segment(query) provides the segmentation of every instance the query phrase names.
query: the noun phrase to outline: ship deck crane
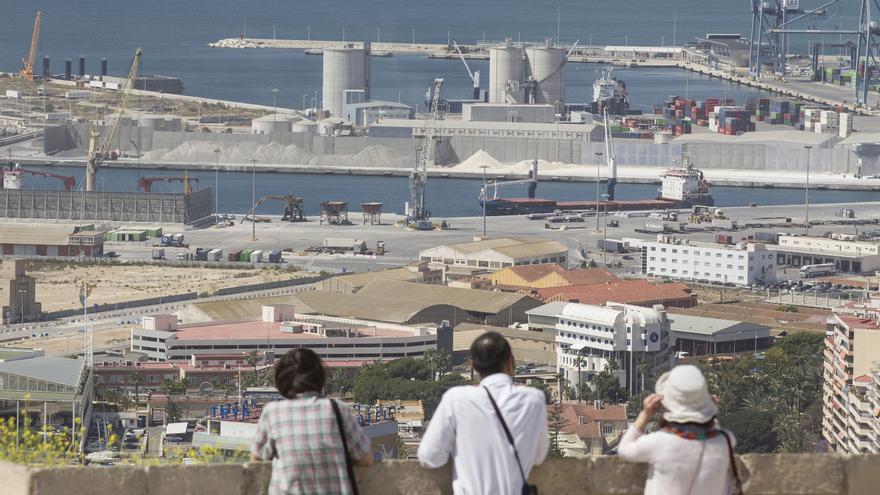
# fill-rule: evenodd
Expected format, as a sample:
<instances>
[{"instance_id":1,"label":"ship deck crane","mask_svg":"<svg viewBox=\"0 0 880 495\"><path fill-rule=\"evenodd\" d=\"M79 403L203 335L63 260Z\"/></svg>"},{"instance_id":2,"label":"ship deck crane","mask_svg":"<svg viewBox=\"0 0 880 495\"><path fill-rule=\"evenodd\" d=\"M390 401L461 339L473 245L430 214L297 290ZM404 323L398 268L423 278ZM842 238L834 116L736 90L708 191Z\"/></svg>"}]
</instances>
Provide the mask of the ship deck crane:
<instances>
[{"instance_id":1,"label":"ship deck crane","mask_svg":"<svg viewBox=\"0 0 880 495\"><path fill-rule=\"evenodd\" d=\"M478 70L472 71L467 62L464 54L455 40L452 40L453 47L455 48L469 75L469 76L473 83L473 96L472 96L474 100L480 100L480 71Z\"/></svg>"},{"instance_id":2,"label":"ship deck crane","mask_svg":"<svg viewBox=\"0 0 880 495\"><path fill-rule=\"evenodd\" d=\"M436 78L433 85L429 113L425 122L424 134L422 142L417 149L415 166L409 177L410 199L406 214L406 224L420 230L428 230L432 228L430 221L430 214L426 206L426 187L428 162L433 158L434 132L434 126L439 117L439 103L441 86L443 82L443 78Z\"/></svg>"},{"instance_id":3,"label":"ship deck crane","mask_svg":"<svg viewBox=\"0 0 880 495\"><path fill-rule=\"evenodd\" d=\"M192 194L192 189L191 182L199 182L198 178L189 177L187 174L183 176L166 176L142 177L138 179L138 188L147 193L151 193L151 187L154 182L166 182L170 183L177 182L182 182L184 187L184 194Z\"/></svg>"},{"instance_id":4,"label":"ship deck crane","mask_svg":"<svg viewBox=\"0 0 880 495\"><path fill-rule=\"evenodd\" d=\"M37 10L32 33L32 37L27 58L22 58L22 67L19 72L20 77L27 80L33 80L33 68L39 43L42 12Z\"/></svg>"},{"instance_id":5,"label":"ship deck crane","mask_svg":"<svg viewBox=\"0 0 880 495\"><path fill-rule=\"evenodd\" d=\"M3 178L4 175L25 174L42 177L56 179L61 181L66 191L69 191L73 189L75 185L75 178L73 177L47 172L26 169L22 168L18 165L16 165L7 169L0 169L0 188L2 188Z\"/></svg>"},{"instance_id":6,"label":"ship deck crane","mask_svg":"<svg viewBox=\"0 0 880 495\"><path fill-rule=\"evenodd\" d=\"M495 181L486 183L482 186L480 196L480 201L492 200L497 199L499 188L520 184L529 184L528 189L528 198L533 199L535 198L538 181L538 161L533 159L531 171L529 171L528 178L508 181ZM493 188L493 193L491 198L488 197L489 188Z\"/></svg>"},{"instance_id":7,"label":"ship deck crane","mask_svg":"<svg viewBox=\"0 0 880 495\"><path fill-rule=\"evenodd\" d=\"M120 121L127 108L137 75L142 55L142 51L139 47L135 53L128 77L124 80L121 101L109 125L109 130L104 133L100 148L97 141L102 137L102 133L95 129L91 129L89 144L85 191L94 191L95 175L105 159L110 158L110 148L118 130Z\"/></svg>"},{"instance_id":8,"label":"ship deck crane","mask_svg":"<svg viewBox=\"0 0 880 495\"><path fill-rule=\"evenodd\" d=\"M285 208L281 219L282 221L295 222L305 221L303 202L303 198L297 197L290 194L285 195L269 195L259 198L251 210L241 218L240 223L243 223L245 220L253 222L260 221L255 216L255 210L263 203L267 201L277 201L285 203Z\"/></svg>"}]
</instances>

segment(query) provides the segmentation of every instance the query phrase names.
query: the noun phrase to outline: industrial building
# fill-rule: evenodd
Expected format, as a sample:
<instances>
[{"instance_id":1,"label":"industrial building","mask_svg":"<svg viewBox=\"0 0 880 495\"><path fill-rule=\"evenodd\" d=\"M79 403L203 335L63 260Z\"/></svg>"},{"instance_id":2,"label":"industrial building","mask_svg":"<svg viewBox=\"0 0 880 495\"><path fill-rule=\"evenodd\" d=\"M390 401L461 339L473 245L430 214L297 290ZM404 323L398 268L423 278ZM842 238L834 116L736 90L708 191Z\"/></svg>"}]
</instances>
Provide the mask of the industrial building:
<instances>
[{"instance_id":1,"label":"industrial building","mask_svg":"<svg viewBox=\"0 0 880 495\"><path fill-rule=\"evenodd\" d=\"M547 263L535 265L523 265L507 267L484 276L486 279L490 280L494 289L499 290L516 291L526 289L541 289L555 287L564 287L568 286L601 284L620 281L618 277L606 269L600 268L567 269L555 263Z\"/></svg>"},{"instance_id":2,"label":"industrial building","mask_svg":"<svg viewBox=\"0 0 880 495\"><path fill-rule=\"evenodd\" d=\"M470 347L476 338L485 333L491 331L499 333L505 337L509 343L518 364L530 363L542 366L556 366L556 340L553 334L523 329L468 323L462 323L454 327L453 340L453 364L460 364L467 363L470 358Z\"/></svg>"},{"instance_id":3,"label":"industrial building","mask_svg":"<svg viewBox=\"0 0 880 495\"><path fill-rule=\"evenodd\" d=\"M322 109L335 117L343 117L344 92L350 90L362 90L365 94L365 100L369 100L370 88L370 43L364 43L357 48L353 43L344 48L328 48L323 50Z\"/></svg>"},{"instance_id":4,"label":"industrial building","mask_svg":"<svg viewBox=\"0 0 880 495\"><path fill-rule=\"evenodd\" d=\"M777 245L768 247L776 256L778 265L786 265L799 267L807 265L833 263L838 271L849 273L857 273L873 272L880 269L880 243L850 239L844 239L782 234L778 238Z\"/></svg>"},{"instance_id":5,"label":"industrial building","mask_svg":"<svg viewBox=\"0 0 880 495\"><path fill-rule=\"evenodd\" d=\"M104 231L86 230L75 231L76 229L64 225L9 223L0 225L0 256L39 256L58 257L77 256L84 257L103 256Z\"/></svg>"},{"instance_id":6,"label":"industrial building","mask_svg":"<svg viewBox=\"0 0 880 495\"><path fill-rule=\"evenodd\" d=\"M742 286L761 282L768 283L776 280L776 256L762 243L742 243L730 245L696 242L660 234L655 241L646 241L641 243L642 273L652 276L688 280L701 280L718 283L730 283Z\"/></svg>"},{"instance_id":7,"label":"industrial building","mask_svg":"<svg viewBox=\"0 0 880 495\"><path fill-rule=\"evenodd\" d=\"M8 259L0 262L0 309L0 321L5 324L20 323L39 319L42 310L41 303L36 301L36 287L34 278L26 275L25 266L25 261L20 259Z\"/></svg>"},{"instance_id":8,"label":"industrial building","mask_svg":"<svg viewBox=\"0 0 880 495\"><path fill-rule=\"evenodd\" d=\"M45 356L43 349L34 348L30 349L26 348L12 348L7 347L0 349L0 363L3 363Z\"/></svg>"},{"instance_id":9,"label":"industrial building","mask_svg":"<svg viewBox=\"0 0 880 495\"><path fill-rule=\"evenodd\" d=\"M461 121L466 122L515 122L538 123L552 123L556 121L556 107L552 105L524 104L473 103L463 105Z\"/></svg>"},{"instance_id":10,"label":"industrial building","mask_svg":"<svg viewBox=\"0 0 880 495\"><path fill-rule=\"evenodd\" d=\"M532 289L529 293L544 302L560 301L596 305L600 305L612 301L639 306L649 307L658 304L668 307L688 308L697 305L697 297L686 284L680 283L655 284L643 279L637 279L586 285L578 285Z\"/></svg>"},{"instance_id":11,"label":"industrial building","mask_svg":"<svg viewBox=\"0 0 880 495\"><path fill-rule=\"evenodd\" d=\"M605 370L611 360L616 361L618 378L622 387L633 393L641 390L643 378L640 363L644 362L652 376L657 376L671 368L674 362L673 348L675 339L671 330L671 323L663 306L659 305L649 308L609 302L603 306L567 303L556 314L557 370L576 387L588 381L592 375Z\"/></svg>"},{"instance_id":12,"label":"industrial building","mask_svg":"<svg viewBox=\"0 0 880 495\"><path fill-rule=\"evenodd\" d=\"M398 102L373 100L361 102L344 104L344 118L356 126L365 127L385 119L415 119L415 108Z\"/></svg>"},{"instance_id":13,"label":"industrial building","mask_svg":"<svg viewBox=\"0 0 880 495\"><path fill-rule=\"evenodd\" d=\"M380 270L370 271L339 275L322 280L322 290L326 291L353 294L374 280L394 280L418 283L435 284L443 284L443 270L429 268L427 263L421 262L410 266Z\"/></svg>"},{"instance_id":14,"label":"industrial building","mask_svg":"<svg viewBox=\"0 0 880 495\"><path fill-rule=\"evenodd\" d=\"M358 363L407 357L422 357L426 351L442 348L451 351L452 340L451 327L437 326L406 326L372 321L295 313L292 305L262 306L262 318L257 320L216 322L178 326L177 315L164 315L144 318L143 327L131 329L131 351L145 354L149 361L166 362L189 362L194 356L203 358L220 354L244 354L255 351L280 355L292 349L308 348L313 350L332 367L334 362L340 361Z\"/></svg>"},{"instance_id":15,"label":"industrial building","mask_svg":"<svg viewBox=\"0 0 880 495\"><path fill-rule=\"evenodd\" d=\"M541 238L502 238L482 240L470 242L440 246L424 250L419 253L420 260L449 267L455 266L477 268L498 269L521 265L554 263L565 267L568 257L568 248L557 241L551 241Z\"/></svg>"},{"instance_id":16,"label":"industrial building","mask_svg":"<svg viewBox=\"0 0 880 495\"><path fill-rule=\"evenodd\" d=\"M880 453L880 420L876 414L880 409L880 332L880 324L875 318L836 314L829 318L830 336L826 341L824 356L823 377L822 437L827 441L833 451L840 454L853 454Z\"/></svg>"},{"instance_id":17,"label":"industrial building","mask_svg":"<svg viewBox=\"0 0 880 495\"><path fill-rule=\"evenodd\" d=\"M772 343L769 326L749 322L710 318L680 314L671 314L669 317L675 342L675 352L685 352L689 356L701 356L709 354L725 354L741 352L756 352L769 348Z\"/></svg>"}]
</instances>

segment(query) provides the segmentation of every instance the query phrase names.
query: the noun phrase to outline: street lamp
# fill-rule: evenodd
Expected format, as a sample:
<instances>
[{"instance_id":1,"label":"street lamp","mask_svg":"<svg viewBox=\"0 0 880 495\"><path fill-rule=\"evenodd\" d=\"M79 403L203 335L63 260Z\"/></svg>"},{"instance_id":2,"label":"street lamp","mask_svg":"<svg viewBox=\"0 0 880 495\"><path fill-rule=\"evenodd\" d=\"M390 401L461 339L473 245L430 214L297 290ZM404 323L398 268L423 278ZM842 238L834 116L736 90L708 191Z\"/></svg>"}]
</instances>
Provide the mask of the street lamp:
<instances>
[{"instance_id":1,"label":"street lamp","mask_svg":"<svg viewBox=\"0 0 880 495\"><path fill-rule=\"evenodd\" d=\"M272 88L271 92L273 96L273 137L275 136L277 124L276 125L277 117L277 94L280 90L277 88Z\"/></svg>"},{"instance_id":2,"label":"street lamp","mask_svg":"<svg viewBox=\"0 0 880 495\"><path fill-rule=\"evenodd\" d=\"M487 182L486 173L487 165L482 165L479 167L483 170L482 203L483 225L483 237L486 238L487 236L487 230L486 203L488 196Z\"/></svg>"},{"instance_id":3,"label":"street lamp","mask_svg":"<svg viewBox=\"0 0 880 495\"><path fill-rule=\"evenodd\" d=\"M307 25L307 38L310 42L311 39L310 34L310 25Z\"/></svg>"},{"instance_id":4,"label":"street lamp","mask_svg":"<svg viewBox=\"0 0 880 495\"><path fill-rule=\"evenodd\" d=\"M255 186L255 179L256 163L256 159L252 159L252 202L253 208L251 217L252 223L252 241L256 241L255 233L256 219L256 214L255 207L256 209Z\"/></svg>"},{"instance_id":5,"label":"street lamp","mask_svg":"<svg viewBox=\"0 0 880 495\"><path fill-rule=\"evenodd\" d=\"M308 96L308 94L303 94L302 109L305 113L307 103L306 103Z\"/></svg>"},{"instance_id":6,"label":"street lamp","mask_svg":"<svg viewBox=\"0 0 880 495\"><path fill-rule=\"evenodd\" d=\"M24 294L27 293L27 289L18 288L18 292L20 295L20 303L21 321L22 325L25 321L25 308L23 298L24 300Z\"/></svg>"},{"instance_id":7,"label":"street lamp","mask_svg":"<svg viewBox=\"0 0 880 495\"><path fill-rule=\"evenodd\" d=\"M596 232L600 231L599 230L599 219L600 197L600 159L603 154L602 152L595 152L597 170L596 181Z\"/></svg>"},{"instance_id":8,"label":"street lamp","mask_svg":"<svg viewBox=\"0 0 880 495\"><path fill-rule=\"evenodd\" d=\"M219 219L219 158L221 151L219 147L214 150L216 156L215 173L215 216Z\"/></svg>"},{"instance_id":9,"label":"street lamp","mask_svg":"<svg viewBox=\"0 0 880 495\"><path fill-rule=\"evenodd\" d=\"M808 145L804 147L807 151L806 183L805 188L805 221L806 235L809 235L810 224L809 215L809 194L810 166L810 158L812 146Z\"/></svg>"},{"instance_id":10,"label":"street lamp","mask_svg":"<svg viewBox=\"0 0 880 495\"><path fill-rule=\"evenodd\" d=\"M414 51L415 47L415 28L411 28L412 36L412 42L411 47Z\"/></svg>"}]
</instances>

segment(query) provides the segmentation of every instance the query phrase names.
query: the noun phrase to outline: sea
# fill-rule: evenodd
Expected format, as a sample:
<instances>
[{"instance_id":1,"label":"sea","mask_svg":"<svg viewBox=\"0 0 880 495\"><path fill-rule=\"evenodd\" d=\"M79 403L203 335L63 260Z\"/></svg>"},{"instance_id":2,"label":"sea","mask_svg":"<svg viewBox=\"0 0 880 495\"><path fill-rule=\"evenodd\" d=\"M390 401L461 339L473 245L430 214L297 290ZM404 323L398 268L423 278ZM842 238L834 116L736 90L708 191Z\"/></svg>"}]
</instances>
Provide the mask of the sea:
<instances>
[{"instance_id":1,"label":"sea","mask_svg":"<svg viewBox=\"0 0 880 495\"><path fill-rule=\"evenodd\" d=\"M302 108L321 96L322 59L297 50L209 48L207 43L244 34L248 37L441 43L454 39L462 43L492 42L508 38L525 41L557 40L565 45L679 45L708 33L749 33L751 21L749 3L720 0L589 0L528 1L522 0L348 0L326 1L276 0L0 0L0 71L16 71L28 50L35 11L43 11L41 37L35 69L39 72L43 55L50 57L52 73L63 73L65 59L72 59L75 72L79 55L87 57L87 73L98 73L101 58L107 58L110 74L124 75L138 46L143 49L141 72L181 77L188 95L272 105L275 87L278 107ZM406 178L278 174L256 175L257 195L292 193L305 198L307 213L316 214L321 200L348 200L353 211L364 201L384 201L387 211L401 212L409 192ZM443 95L448 98L469 98L472 84L460 60L443 60L397 54L372 60L371 97L424 106L425 92L436 77L444 77ZM763 95L755 90L675 69L615 68L615 75L626 83L632 107L648 111L674 94L695 99L726 97L741 101ZM479 180L447 179L429 181L428 204L435 216L478 215ZM802 203L804 191L776 189L772 195L761 189L713 187L718 206ZM219 179L219 211L241 214L250 208L251 175L246 173L221 172ZM594 64L570 64L566 69L566 99L571 102L589 102L593 82L605 68ZM139 175L178 175L172 171L100 170L97 185L98 189L134 192ZM539 196L562 200L595 198L595 187L587 183L547 183L539 185ZM880 192L811 191L811 203L880 201ZM620 200L656 197L656 185L624 184L617 187ZM833 18L834 24L855 24L858 12L850 5ZM29 176L26 187L57 189L55 182ZM811 37L792 38L792 51L806 52ZM201 186L213 186L213 172L194 172ZM473 69L481 71L487 87L488 61L469 61ZM154 190L178 191L181 185L156 183ZM60 169L64 172L81 179L82 169ZM274 206L268 205L260 213L271 213Z\"/></svg>"}]
</instances>

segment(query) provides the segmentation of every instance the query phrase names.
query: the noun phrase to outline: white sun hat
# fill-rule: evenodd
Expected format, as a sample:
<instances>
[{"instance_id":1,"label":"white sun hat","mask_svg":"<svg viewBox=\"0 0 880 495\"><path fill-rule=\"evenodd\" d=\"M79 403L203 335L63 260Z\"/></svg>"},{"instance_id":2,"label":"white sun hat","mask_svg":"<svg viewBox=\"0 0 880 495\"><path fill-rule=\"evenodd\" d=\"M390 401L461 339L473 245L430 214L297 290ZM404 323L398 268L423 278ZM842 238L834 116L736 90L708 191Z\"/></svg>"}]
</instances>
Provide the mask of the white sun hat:
<instances>
[{"instance_id":1,"label":"white sun hat","mask_svg":"<svg viewBox=\"0 0 880 495\"><path fill-rule=\"evenodd\" d=\"M661 403L665 409L663 417L666 421L680 423L706 423L718 414L717 407L709 393L704 376L696 366L690 365L680 365L661 375L656 384L656 392L663 396Z\"/></svg>"}]
</instances>

